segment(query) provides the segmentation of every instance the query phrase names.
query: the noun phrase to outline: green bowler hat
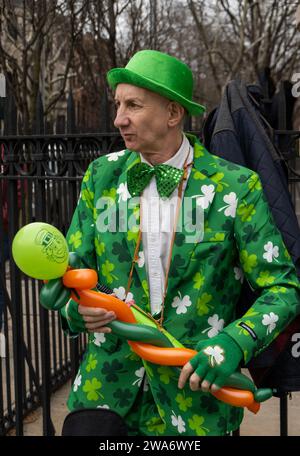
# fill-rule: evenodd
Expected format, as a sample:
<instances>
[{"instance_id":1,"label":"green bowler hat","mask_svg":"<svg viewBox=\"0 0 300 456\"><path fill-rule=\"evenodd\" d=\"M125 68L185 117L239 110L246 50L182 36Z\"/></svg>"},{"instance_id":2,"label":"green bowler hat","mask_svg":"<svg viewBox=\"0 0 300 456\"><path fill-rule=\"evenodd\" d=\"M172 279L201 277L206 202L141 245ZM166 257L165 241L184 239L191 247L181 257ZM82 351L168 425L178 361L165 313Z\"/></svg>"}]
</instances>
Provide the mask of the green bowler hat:
<instances>
[{"instance_id":1,"label":"green bowler hat","mask_svg":"<svg viewBox=\"0 0 300 456\"><path fill-rule=\"evenodd\" d=\"M179 60L167 54L158 51L150 50L144 50L136 53L130 60L125 68L114 68L107 73L107 81L114 90L119 83L125 83L148 89L161 95L170 100L175 101L182 105L190 114L195 116L201 114L205 111L205 107L192 101L193 89L193 77L192 72L188 66Z\"/></svg>"}]
</instances>

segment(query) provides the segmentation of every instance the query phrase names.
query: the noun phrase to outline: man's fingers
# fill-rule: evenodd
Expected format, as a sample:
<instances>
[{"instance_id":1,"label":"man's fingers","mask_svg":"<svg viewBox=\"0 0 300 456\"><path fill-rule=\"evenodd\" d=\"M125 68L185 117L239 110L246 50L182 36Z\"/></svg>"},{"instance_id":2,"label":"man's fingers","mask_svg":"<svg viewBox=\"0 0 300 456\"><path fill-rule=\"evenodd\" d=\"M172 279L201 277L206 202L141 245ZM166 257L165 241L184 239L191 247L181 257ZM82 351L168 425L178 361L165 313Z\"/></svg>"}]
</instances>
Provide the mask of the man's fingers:
<instances>
[{"instance_id":1,"label":"man's fingers","mask_svg":"<svg viewBox=\"0 0 300 456\"><path fill-rule=\"evenodd\" d=\"M106 326L100 326L102 327L98 327L94 329L89 329L88 332L93 333L110 333L112 332L111 328L110 328Z\"/></svg>"},{"instance_id":2,"label":"man's fingers","mask_svg":"<svg viewBox=\"0 0 300 456\"><path fill-rule=\"evenodd\" d=\"M221 387L222 386L220 386L215 383L213 383L211 387L211 391L214 392L218 391Z\"/></svg>"},{"instance_id":3,"label":"man's fingers","mask_svg":"<svg viewBox=\"0 0 300 456\"><path fill-rule=\"evenodd\" d=\"M91 330L104 326L111 322L114 318L110 318L112 317L104 319L103 320L99 320L85 321L85 325L86 329Z\"/></svg>"},{"instance_id":4,"label":"man's fingers","mask_svg":"<svg viewBox=\"0 0 300 456\"><path fill-rule=\"evenodd\" d=\"M103 308L99 308L87 307L79 305L78 308L78 313L82 315L84 317L101 317L116 316L114 312L112 311L107 311L107 310Z\"/></svg>"},{"instance_id":5,"label":"man's fingers","mask_svg":"<svg viewBox=\"0 0 300 456\"><path fill-rule=\"evenodd\" d=\"M190 376L189 384L192 391L197 391L201 389L200 384L201 380L201 376L200 378L195 372Z\"/></svg>"},{"instance_id":6,"label":"man's fingers","mask_svg":"<svg viewBox=\"0 0 300 456\"><path fill-rule=\"evenodd\" d=\"M188 361L183 367L180 374L178 382L178 388L182 389L184 386L187 380L190 375L194 370L190 363Z\"/></svg>"},{"instance_id":7,"label":"man's fingers","mask_svg":"<svg viewBox=\"0 0 300 456\"><path fill-rule=\"evenodd\" d=\"M99 323L99 325L102 325L113 320L115 320L115 318L114 314L110 314L110 313L103 316L84 316L82 317L85 322L88 323Z\"/></svg>"},{"instance_id":8,"label":"man's fingers","mask_svg":"<svg viewBox=\"0 0 300 456\"><path fill-rule=\"evenodd\" d=\"M224 377L218 376L212 382L211 391L217 391L225 385Z\"/></svg>"},{"instance_id":9,"label":"man's fingers","mask_svg":"<svg viewBox=\"0 0 300 456\"><path fill-rule=\"evenodd\" d=\"M206 374L206 375L202 377L203 379L199 386L200 386L200 389L204 392L208 392L216 378L216 375L213 370L209 370Z\"/></svg>"},{"instance_id":10,"label":"man's fingers","mask_svg":"<svg viewBox=\"0 0 300 456\"><path fill-rule=\"evenodd\" d=\"M204 392L208 392L210 388L211 384L209 381L205 380L203 380L201 384L201 386L199 383L200 389Z\"/></svg>"},{"instance_id":11,"label":"man's fingers","mask_svg":"<svg viewBox=\"0 0 300 456\"><path fill-rule=\"evenodd\" d=\"M101 316L105 315L108 311L106 309L99 307L90 307L79 305L78 306L78 311L81 315L92 316Z\"/></svg>"}]
</instances>

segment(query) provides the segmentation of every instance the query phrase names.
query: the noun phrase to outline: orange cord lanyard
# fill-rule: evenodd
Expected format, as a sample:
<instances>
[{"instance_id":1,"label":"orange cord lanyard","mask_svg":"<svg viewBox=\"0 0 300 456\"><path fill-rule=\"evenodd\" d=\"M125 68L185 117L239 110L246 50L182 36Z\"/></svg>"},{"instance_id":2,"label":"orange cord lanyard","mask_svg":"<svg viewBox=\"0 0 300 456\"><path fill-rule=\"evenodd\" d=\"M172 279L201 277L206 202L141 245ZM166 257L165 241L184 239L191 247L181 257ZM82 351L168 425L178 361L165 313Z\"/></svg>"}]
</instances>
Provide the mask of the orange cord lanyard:
<instances>
[{"instance_id":1,"label":"orange cord lanyard","mask_svg":"<svg viewBox=\"0 0 300 456\"><path fill-rule=\"evenodd\" d=\"M187 164L187 160L189 155L189 150L183 166L184 172L178 188L178 197L176 209L175 220L173 226L171 243L167 265L165 278L163 298L162 302L160 318L157 321L151 314L142 311L142 313L146 314L148 318L150 318L160 327L162 327L164 316L165 298L166 298L168 283L169 272L171 263L173 247L175 239L176 229L182 201L183 187L183 182L187 179L188 171L188 167L192 165L193 161ZM126 290L126 298L132 283L132 279L134 267L138 259L138 255L142 237L142 232L141 228L142 224L142 208L140 203L140 226L136 245L130 271L127 285ZM142 310L133 304L133 307L136 307L140 311Z\"/></svg>"}]
</instances>

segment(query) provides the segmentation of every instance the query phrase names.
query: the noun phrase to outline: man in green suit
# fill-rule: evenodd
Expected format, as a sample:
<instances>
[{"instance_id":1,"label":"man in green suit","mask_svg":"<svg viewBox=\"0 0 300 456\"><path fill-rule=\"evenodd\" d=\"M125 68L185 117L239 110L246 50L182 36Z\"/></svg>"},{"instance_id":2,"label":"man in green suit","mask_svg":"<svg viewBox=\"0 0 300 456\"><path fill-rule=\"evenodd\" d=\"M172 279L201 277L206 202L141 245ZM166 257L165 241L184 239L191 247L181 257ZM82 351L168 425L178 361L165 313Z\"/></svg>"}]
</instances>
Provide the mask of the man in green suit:
<instances>
[{"instance_id":1,"label":"man in green suit","mask_svg":"<svg viewBox=\"0 0 300 456\"><path fill-rule=\"evenodd\" d=\"M197 138L182 131L185 112L199 116L205 109L192 101L193 81L191 70L183 63L169 55L154 51L141 51L134 55L125 68L115 68L108 73L108 82L115 91L116 113L115 124L126 143L126 150L102 156L91 163L83 179L81 192L67 237L70 251L75 251L84 263L98 272L99 282L110 287L120 299L133 300L185 346L197 350L198 354L181 369L144 362L130 348L126 341L116 336L107 325L117 317L113 312L81 306L70 300L61 312L64 327L74 337L81 331L89 331L89 343L71 392L68 403L70 409L107 407L124 417L131 435L226 435L240 426L243 410L218 401L210 392L224 386L227 377L267 347L299 312L299 285L291 259L270 213L259 178L256 173L210 154ZM244 278L260 295L251 308L239 319L236 315L236 306ZM190 222L195 215L198 223Z\"/></svg>"}]
</instances>

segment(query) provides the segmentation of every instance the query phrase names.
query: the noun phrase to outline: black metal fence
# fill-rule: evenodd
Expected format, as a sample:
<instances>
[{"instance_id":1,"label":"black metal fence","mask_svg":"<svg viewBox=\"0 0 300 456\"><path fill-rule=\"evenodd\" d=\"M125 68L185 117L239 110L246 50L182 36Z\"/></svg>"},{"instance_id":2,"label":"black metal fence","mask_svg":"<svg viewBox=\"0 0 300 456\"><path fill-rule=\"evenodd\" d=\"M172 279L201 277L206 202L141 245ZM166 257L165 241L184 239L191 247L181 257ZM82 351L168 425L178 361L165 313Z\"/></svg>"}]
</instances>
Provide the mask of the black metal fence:
<instances>
[{"instance_id":1,"label":"black metal fence","mask_svg":"<svg viewBox=\"0 0 300 456\"><path fill-rule=\"evenodd\" d=\"M30 412L42 404L43 410L43 435L53 435L55 431L51 420L50 407L51 394L75 374L85 345L85 337L68 340L61 330L58 313L45 311L39 304L40 283L23 275L16 266L11 255L11 245L13 237L22 226L33 221L44 221L55 226L65 234L78 199L82 177L89 163L101 154L122 149L122 142L116 133L75 135L70 132L75 131L73 104L69 97L67 126L69 133L62 135L44 135L44 130L42 106L38 104L35 126L36 135L26 136L15 135L17 126L16 111L11 98L6 109L5 135L0 136L0 206L2 213L0 220L0 318L2 329L0 344L0 436L5 434L14 426L18 435L23 435L23 418Z\"/></svg>"},{"instance_id":2,"label":"black metal fence","mask_svg":"<svg viewBox=\"0 0 300 456\"><path fill-rule=\"evenodd\" d=\"M0 435L5 434L10 427L16 426L17 435L23 435L23 416L39 405L43 404L44 416L44 433L50 436L53 432L50 416L50 394L75 373L84 342L83 338L78 341L67 340L61 331L57 313L43 310L39 305L39 295L40 283L23 275L18 269L12 260L9 246L18 229L28 223L35 221L44 221L56 226L65 234L71 219L78 198L81 180L89 162L103 153L118 149L119 137L114 134L100 134L91 136L66 135L62 136L7 136L1 138L0 207L4 208L5 216L0 218L1 284L4 291L3 302L3 325L6 348L2 347L2 356L0 366Z\"/></svg>"},{"instance_id":3,"label":"black metal fence","mask_svg":"<svg viewBox=\"0 0 300 456\"><path fill-rule=\"evenodd\" d=\"M68 227L77 201L82 177L90 161L102 154L123 149L122 139L115 133L75 135L74 113L70 102L68 113L68 133L63 135L44 135L40 114L37 114L36 134L29 136L17 136L13 127L17 124L13 106L8 114L9 124L5 134L0 139L0 207L4 213L0 220L0 287L3 291L0 301L3 312L3 331L6 347L1 340L0 375L0 436L5 434L14 426L18 435L23 435L23 422L24 416L39 406L43 406L43 435L53 435L55 431L51 420L50 405L51 394L69 379L75 375L85 344L84 336L77 339L67 339L61 331L58 313L46 311L39 306L39 292L41 284L21 274L13 261L8 247L19 228L33 221L43 221L55 225L65 234ZM290 177L291 192L297 211L300 203L300 175L297 170L300 132L284 132L275 132L279 148L291 166ZM287 410L284 406L281 417L282 433L286 433L287 421ZM41 112L41 106L37 106L37 112Z\"/></svg>"}]
</instances>

